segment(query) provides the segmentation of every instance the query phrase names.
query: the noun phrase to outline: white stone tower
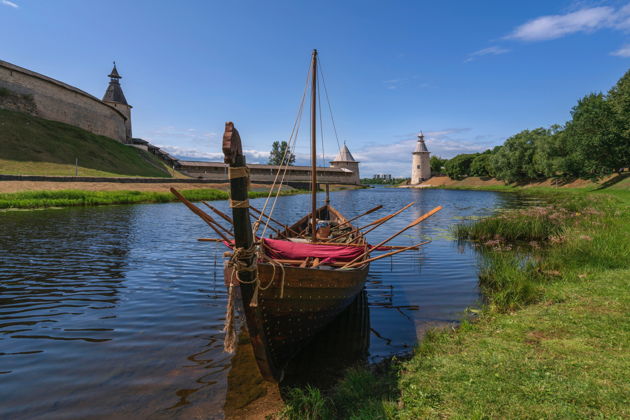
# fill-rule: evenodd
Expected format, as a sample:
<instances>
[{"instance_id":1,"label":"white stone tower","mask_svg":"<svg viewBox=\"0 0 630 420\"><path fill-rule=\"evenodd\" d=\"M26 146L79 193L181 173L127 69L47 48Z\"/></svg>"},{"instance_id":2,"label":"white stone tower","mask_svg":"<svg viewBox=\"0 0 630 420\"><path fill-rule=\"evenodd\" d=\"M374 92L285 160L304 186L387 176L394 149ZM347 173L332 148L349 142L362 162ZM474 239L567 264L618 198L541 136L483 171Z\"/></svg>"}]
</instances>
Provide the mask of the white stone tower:
<instances>
[{"instance_id":1,"label":"white stone tower","mask_svg":"<svg viewBox=\"0 0 630 420\"><path fill-rule=\"evenodd\" d=\"M128 104L123 92L119 81L122 77L117 70L115 62L114 61L114 66L111 72L108 76L110 79L109 85L103 98L103 102L115 108L123 114L126 118L125 124L126 132L126 143L132 143L131 116L131 111L132 107Z\"/></svg>"},{"instance_id":2,"label":"white stone tower","mask_svg":"<svg viewBox=\"0 0 630 420\"><path fill-rule=\"evenodd\" d=\"M353 176L352 178L355 184L360 185L359 162L354 159L350 152L345 143L344 143L343 147L339 152L339 153L334 160L330 162L332 168L339 168L349 170L353 172Z\"/></svg>"},{"instance_id":3,"label":"white stone tower","mask_svg":"<svg viewBox=\"0 0 630 420\"><path fill-rule=\"evenodd\" d=\"M423 133L421 132L418 136L416 147L412 155L412 165L411 184L419 184L431 177L430 158L430 153L426 146Z\"/></svg>"}]
</instances>

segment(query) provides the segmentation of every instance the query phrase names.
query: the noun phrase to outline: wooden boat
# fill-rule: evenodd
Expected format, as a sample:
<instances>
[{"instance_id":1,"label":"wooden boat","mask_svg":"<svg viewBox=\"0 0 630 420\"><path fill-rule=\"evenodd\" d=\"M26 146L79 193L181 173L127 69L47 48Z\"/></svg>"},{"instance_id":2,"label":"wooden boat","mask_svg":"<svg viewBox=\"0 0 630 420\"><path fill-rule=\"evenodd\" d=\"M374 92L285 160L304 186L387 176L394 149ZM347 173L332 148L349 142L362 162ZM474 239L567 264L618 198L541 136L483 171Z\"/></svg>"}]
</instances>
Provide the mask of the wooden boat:
<instances>
[{"instance_id":1,"label":"wooden boat","mask_svg":"<svg viewBox=\"0 0 630 420\"><path fill-rule=\"evenodd\" d=\"M208 207L233 226L233 239L228 238L232 233L173 189L173 193L206 222L232 250L226 263L225 280L230 289L226 319L226 351L232 351L236 333L233 323L235 304L242 309L260 373L266 380L278 382L282 380L287 363L320 331L352 303L363 289L371 261L400 252L417 248L420 244L400 249L374 258L369 258L371 251L381 250L384 243L438 211L440 207L418 219L401 231L374 247L369 246L360 228L355 228L350 222L383 206L379 206L349 220L330 204L326 187L326 200L324 206L317 208L316 133L317 50L313 52L310 72L311 84L311 211L291 226L285 226L272 237L257 236L259 224L277 220L257 209L258 218L252 227L248 194L249 176L240 136L232 122L226 123L222 146L230 182L232 218L207 205ZM379 226L413 204L412 202L401 210L365 226Z\"/></svg>"},{"instance_id":2,"label":"wooden boat","mask_svg":"<svg viewBox=\"0 0 630 420\"><path fill-rule=\"evenodd\" d=\"M346 307L352 303L363 288L369 269L369 263L363 264L356 268L343 270L326 265L321 265L306 267L304 263L283 263L283 268L279 269L272 264L258 261L257 266L257 274L262 287L258 290L257 305L250 305L257 286L253 283L239 282L241 302L255 355L261 373L266 380L282 381L284 367L316 334L339 315ZM345 222L345 218L330 205L318 209L318 217L328 213L334 221ZM225 269L226 282L234 284L234 268L230 266ZM299 222L290 227L296 231L302 226ZM364 244L364 239L360 236L359 241Z\"/></svg>"}]
</instances>

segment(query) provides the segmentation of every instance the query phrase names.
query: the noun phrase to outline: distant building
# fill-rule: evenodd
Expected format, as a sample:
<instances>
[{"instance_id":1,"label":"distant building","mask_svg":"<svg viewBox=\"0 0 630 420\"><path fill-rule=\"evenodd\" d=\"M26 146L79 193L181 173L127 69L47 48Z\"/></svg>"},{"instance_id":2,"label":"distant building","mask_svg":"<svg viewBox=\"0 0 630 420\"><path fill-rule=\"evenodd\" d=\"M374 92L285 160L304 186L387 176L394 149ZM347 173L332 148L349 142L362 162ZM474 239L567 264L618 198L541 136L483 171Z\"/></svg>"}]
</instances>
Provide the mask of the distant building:
<instances>
[{"instance_id":1,"label":"distant building","mask_svg":"<svg viewBox=\"0 0 630 420\"><path fill-rule=\"evenodd\" d=\"M373 179L379 179L388 181L392 180L392 175L390 174L374 174Z\"/></svg>"},{"instance_id":2,"label":"distant building","mask_svg":"<svg viewBox=\"0 0 630 420\"><path fill-rule=\"evenodd\" d=\"M345 144L335 159L331 163L331 167L317 167L318 184L342 184L347 185L360 184L359 169L359 163L355 160ZM186 175L197 178L214 180L221 182L227 182L227 165L222 162L208 162L179 160L175 164L174 168ZM247 164L250 171L251 182L260 183L270 183L274 182L279 166L259 164ZM311 166L287 166L284 179L288 183L300 183L306 186L311 180ZM148 145L148 150L158 156L164 152L152 145Z\"/></svg>"},{"instance_id":3,"label":"distant building","mask_svg":"<svg viewBox=\"0 0 630 420\"><path fill-rule=\"evenodd\" d=\"M330 162L332 168L344 169L352 171L354 184L360 185L359 162L354 159L350 152L345 143L337 156L334 160Z\"/></svg>"},{"instance_id":4,"label":"distant building","mask_svg":"<svg viewBox=\"0 0 630 420\"><path fill-rule=\"evenodd\" d=\"M75 87L22 67L0 60L0 109L6 109L26 113L50 120L58 121L79 127L92 133L105 136L127 144L132 143L131 128L131 107L126 101L119 82L120 76L115 66L109 76L111 80L104 97L101 100Z\"/></svg>"},{"instance_id":5,"label":"distant building","mask_svg":"<svg viewBox=\"0 0 630 420\"><path fill-rule=\"evenodd\" d=\"M418 136L416 147L412 155L412 163L411 184L419 184L431 177L430 158L430 153L426 146L423 133L421 132Z\"/></svg>"},{"instance_id":6,"label":"distant building","mask_svg":"<svg viewBox=\"0 0 630 420\"><path fill-rule=\"evenodd\" d=\"M132 142L131 119L131 108L133 107L128 104L123 92L119 81L122 77L117 70L115 62L111 72L108 76L110 79L109 85L103 98L103 102L115 108L127 117L125 124L126 138L128 143Z\"/></svg>"},{"instance_id":7,"label":"distant building","mask_svg":"<svg viewBox=\"0 0 630 420\"><path fill-rule=\"evenodd\" d=\"M110 81L102 100L75 87L16 65L0 60L0 108L31 114L45 119L63 122L149 152L171 167L191 177L227 182L227 166L221 162L201 162L180 160L146 140L132 137L131 111L132 106L128 104L120 83L121 76L116 67L115 63L109 75ZM360 184L359 162L355 160L345 144L328 168L320 167L316 168L319 183L344 184ZM274 183L277 166L249 164L252 182ZM305 184L311 181L311 166L289 166L284 181Z\"/></svg>"}]
</instances>

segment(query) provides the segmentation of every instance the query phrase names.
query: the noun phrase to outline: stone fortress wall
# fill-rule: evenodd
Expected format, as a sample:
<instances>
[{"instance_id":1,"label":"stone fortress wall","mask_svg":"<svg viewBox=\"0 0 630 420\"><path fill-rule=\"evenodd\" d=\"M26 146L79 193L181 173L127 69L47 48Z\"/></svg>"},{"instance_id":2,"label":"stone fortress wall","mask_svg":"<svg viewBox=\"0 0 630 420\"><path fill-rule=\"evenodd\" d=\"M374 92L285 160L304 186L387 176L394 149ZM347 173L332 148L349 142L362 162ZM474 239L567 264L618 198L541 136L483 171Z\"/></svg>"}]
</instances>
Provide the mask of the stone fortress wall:
<instances>
[{"instance_id":1,"label":"stone fortress wall","mask_svg":"<svg viewBox=\"0 0 630 420\"><path fill-rule=\"evenodd\" d=\"M109 137L124 143L128 143L132 140L128 136L127 117L120 111L85 92L59 81L0 60L0 89L7 89L10 94L0 95L0 108L10 109L29 113L45 119L58 121L82 128L93 133Z\"/></svg>"},{"instance_id":2,"label":"stone fortress wall","mask_svg":"<svg viewBox=\"0 0 630 420\"><path fill-rule=\"evenodd\" d=\"M131 124L131 106L128 105L118 81L121 77L118 73L115 64L110 75L111 80L103 101L75 87L10 63L0 60L0 109L8 109L31 114L45 119L63 122L144 150L153 154L169 166L192 178L227 182L227 166L220 162L207 162L185 161L176 158L145 140L132 137ZM360 184L359 165L345 144L329 168L318 167L317 171L319 183L350 184ZM252 182L269 183L274 182L277 166L250 164ZM305 184L311 181L311 167L290 166L287 170L285 180L289 182Z\"/></svg>"}]
</instances>

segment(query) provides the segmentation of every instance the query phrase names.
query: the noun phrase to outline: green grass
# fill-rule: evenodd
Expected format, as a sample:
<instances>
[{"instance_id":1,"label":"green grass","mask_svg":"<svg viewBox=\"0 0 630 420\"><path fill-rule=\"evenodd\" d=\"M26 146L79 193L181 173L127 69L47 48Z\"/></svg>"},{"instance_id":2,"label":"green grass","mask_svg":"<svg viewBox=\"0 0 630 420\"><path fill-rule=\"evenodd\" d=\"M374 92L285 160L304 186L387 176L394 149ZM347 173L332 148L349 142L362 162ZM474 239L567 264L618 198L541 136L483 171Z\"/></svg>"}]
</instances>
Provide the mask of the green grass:
<instances>
[{"instance_id":1,"label":"green grass","mask_svg":"<svg viewBox=\"0 0 630 420\"><path fill-rule=\"evenodd\" d=\"M58 122L43 119L23 113L0 109L0 173L5 174L26 175L75 176L75 159L78 158L78 176L92 176L121 177L128 176L151 177L171 177L168 168L154 156L142 150L122 144L110 138L93 134L80 128Z\"/></svg>"},{"instance_id":2,"label":"green grass","mask_svg":"<svg viewBox=\"0 0 630 420\"><path fill-rule=\"evenodd\" d=\"M630 267L630 192L621 190L600 192L567 191L548 193L543 199L551 203L546 217L558 211L563 214L554 221L523 222L523 209L474 222L462 235L477 240L486 258L480 273L480 284L487 302L473 322L463 322L458 330L433 330L422 341L410 360L394 364L384 373L373 373L367 369L354 369L333 389L321 395L320 418L392 419L447 418L463 419L544 418L630 418ZM536 245L529 248L517 247L517 242L536 240ZM493 229L500 231L501 241L488 243L488 235L494 239ZM342 399L346 386L356 390ZM288 398L287 407L293 406L293 398ZM498 218L507 219L499 222L489 220Z\"/></svg>"},{"instance_id":3,"label":"green grass","mask_svg":"<svg viewBox=\"0 0 630 420\"><path fill-rule=\"evenodd\" d=\"M313 420L328 419L372 419L391 418L395 412L395 405L391 402L397 394L397 376L394 369L390 367L376 375L372 371L362 368L352 368L347 371L343 380L336 385L327 395L318 389L308 386L303 389L299 388L290 389L286 395L287 403L285 408L279 415L280 419L293 420L309 419Z\"/></svg>"},{"instance_id":4,"label":"green grass","mask_svg":"<svg viewBox=\"0 0 630 420\"><path fill-rule=\"evenodd\" d=\"M539 185L539 183L527 184L487 185L466 185L466 178L461 184L436 186L425 188L436 189L465 190L492 191L503 192L513 192L532 191L544 193L561 193L567 190L574 191L591 192L601 190L608 192L612 192L616 190L630 191L630 173L626 172L619 175L613 175L608 179L597 182L591 181L584 183L579 186L567 185L552 186L548 185Z\"/></svg>"},{"instance_id":5,"label":"green grass","mask_svg":"<svg viewBox=\"0 0 630 420\"><path fill-rule=\"evenodd\" d=\"M0 209L32 209L58 207L92 206L99 205L149 203L156 203L176 201L176 197L169 192L112 191L59 190L61 191L38 191L0 194ZM225 191L214 189L195 189L179 191L190 201L213 200L225 200L229 198L229 194ZM264 191L250 191L249 198L266 197L268 193ZM300 190L281 191L281 195L291 195L301 193Z\"/></svg>"}]
</instances>

